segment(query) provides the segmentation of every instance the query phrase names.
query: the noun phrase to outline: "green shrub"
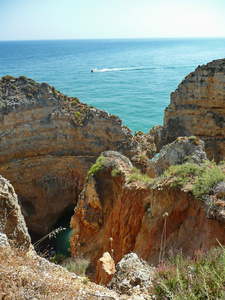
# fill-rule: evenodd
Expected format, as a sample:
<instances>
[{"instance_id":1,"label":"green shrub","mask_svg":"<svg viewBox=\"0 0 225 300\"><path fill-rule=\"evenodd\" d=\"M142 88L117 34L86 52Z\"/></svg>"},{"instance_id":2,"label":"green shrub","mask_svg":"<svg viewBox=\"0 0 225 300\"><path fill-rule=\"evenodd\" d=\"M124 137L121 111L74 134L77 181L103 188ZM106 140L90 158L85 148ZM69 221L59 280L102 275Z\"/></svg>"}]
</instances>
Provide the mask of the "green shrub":
<instances>
[{"instance_id":1,"label":"green shrub","mask_svg":"<svg viewBox=\"0 0 225 300\"><path fill-rule=\"evenodd\" d=\"M96 163L92 165L92 166L88 172L87 177L88 179L92 173L93 174L95 175L105 168L105 164L107 160L107 158L106 157L100 156L96 161Z\"/></svg>"},{"instance_id":2,"label":"green shrub","mask_svg":"<svg viewBox=\"0 0 225 300\"><path fill-rule=\"evenodd\" d=\"M206 166L200 166L196 164L189 162L181 165L174 165L169 167L169 169L164 172L164 177L167 178L173 177L173 178L172 182L169 183L171 187L179 186L183 186L187 184L192 178L197 176L202 172L205 167Z\"/></svg>"},{"instance_id":3,"label":"green shrub","mask_svg":"<svg viewBox=\"0 0 225 300\"><path fill-rule=\"evenodd\" d=\"M28 78L25 76L21 76L18 78L26 83L28 82Z\"/></svg>"},{"instance_id":4,"label":"green shrub","mask_svg":"<svg viewBox=\"0 0 225 300\"><path fill-rule=\"evenodd\" d=\"M55 95L56 95L60 92L56 90L54 86L52 86L52 90Z\"/></svg>"},{"instance_id":5,"label":"green shrub","mask_svg":"<svg viewBox=\"0 0 225 300\"><path fill-rule=\"evenodd\" d=\"M75 99L71 101L71 105L73 106L77 106L78 104L76 100Z\"/></svg>"},{"instance_id":6,"label":"green shrub","mask_svg":"<svg viewBox=\"0 0 225 300\"><path fill-rule=\"evenodd\" d=\"M147 184L148 183L152 182L152 178L148 177L146 174L140 173L142 172L135 167L132 168L132 173L128 178L128 183L132 182L133 181L140 181Z\"/></svg>"},{"instance_id":7,"label":"green shrub","mask_svg":"<svg viewBox=\"0 0 225 300\"><path fill-rule=\"evenodd\" d=\"M79 118L81 114L81 112L80 111L76 111L75 116L76 119L80 119Z\"/></svg>"},{"instance_id":8,"label":"green shrub","mask_svg":"<svg viewBox=\"0 0 225 300\"><path fill-rule=\"evenodd\" d=\"M192 189L193 193L196 198L201 198L201 196L210 192L213 186L217 184L225 179L225 175L222 169L222 165L218 166L215 162L207 161L203 164L199 165L189 162L181 165L170 166L170 168L164 172L163 176L168 179L171 178L168 184L172 187L179 186L185 186L190 181L192 185Z\"/></svg>"},{"instance_id":9,"label":"green shrub","mask_svg":"<svg viewBox=\"0 0 225 300\"><path fill-rule=\"evenodd\" d=\"M213 187L213 186L217 184L225 179L225 175L222 170L219 166L214 166L214 167L208 170L207 170L199 176L198 176L196 181L194 184L193 189L193 193L196 198L200 198L202 195L207 194L210 192Z\"/></svg>"}]
</instances>

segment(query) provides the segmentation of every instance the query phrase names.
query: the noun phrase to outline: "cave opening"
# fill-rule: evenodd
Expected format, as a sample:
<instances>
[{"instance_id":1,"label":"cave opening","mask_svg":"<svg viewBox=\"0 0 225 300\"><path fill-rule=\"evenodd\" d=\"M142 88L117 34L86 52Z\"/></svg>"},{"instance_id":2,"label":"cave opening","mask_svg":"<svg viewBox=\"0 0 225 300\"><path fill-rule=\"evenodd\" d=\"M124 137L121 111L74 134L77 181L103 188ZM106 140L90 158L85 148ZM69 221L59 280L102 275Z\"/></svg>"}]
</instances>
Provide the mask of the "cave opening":
<instances>
[{"instance_id":1,"label":"cave opening","mask_svg":"<svg viewBox=\"0 0 225 300\"><path fill-rule=\"evenodd\" d=\"M70 205L62 212L51 231L51 232L55 229L56 233L59 228L58 233L48 236L41 236L36 234L32 232L29 232L32 240L33 245L35 245L35 249L41 256L48 257L53 256L58 253L65 255L66 257L70 257L71 256L70 249L70 237L72 233L72 229L70 227L70 220L74 213L74 205ZM60 231L60 228L64 228L64 230Z\"/></svg>"}]
</instances>

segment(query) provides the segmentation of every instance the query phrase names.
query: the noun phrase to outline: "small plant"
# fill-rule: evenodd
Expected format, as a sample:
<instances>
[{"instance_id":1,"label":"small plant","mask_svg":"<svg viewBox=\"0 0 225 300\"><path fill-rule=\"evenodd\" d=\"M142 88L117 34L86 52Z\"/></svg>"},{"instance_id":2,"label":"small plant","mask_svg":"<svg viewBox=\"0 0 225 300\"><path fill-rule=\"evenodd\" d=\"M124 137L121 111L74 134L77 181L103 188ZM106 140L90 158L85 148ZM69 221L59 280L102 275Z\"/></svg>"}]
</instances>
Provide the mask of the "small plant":
<instances>
[{"instance_id":1,"label":"small plant","mask_svg":"<svg viewBox=\"0 0 225 300\"><path fill-rule=\"evenodd\" d=\"M83 278L83 283L85 284L89 284L88 283L90 280L86 277Z\"/></svg>"},{"instance_id":2,"label":"small plant","mask_svg":"<svg viewBox=\"0 0 225 300\"><path fill-rule=\"evenodd\" d=\"M49 240L52 238L56 238L57 234L58 234L63 231L67 229L65 228L64 228L60 226L60 227L53 230L49 233L34 243L33 245L36 251L38 250L38 247L40 244L41 243L47 238L49 238Z\"/></svg>"},{"instance_id":3,"label":"small plant","mask_svg":"<svg viewBox=\"0 0 225 300\"><path fill-rule=\"evenodd\" d=\"M81 114L81 112L80 111L76 111L75 116L76 119L80 119L79 118Z\"/></svg>"},{"instance_id":4,"label":"small plant","mask_svg":"<svg viewBox=\"0 0 225 300\"><path fill-rule=\"evenodd\" d=\"M28 81L28 78L25 76L20 76L19 79L23 81L25 83L29 82Z\"/></svg>"},{"instance_id":5,"label":"small plant","mask_svg":"<svg viewBox=\"0 0 225 300\"><path fill-rule=\"evenodd\" d=\"M51 260L50 258L51 262L55 263L56 264L61 264L66 258L67 257L63 254L58 252L59 253L56 253L52 258L51 256Z\"/></svg>"},{"instance_id":6,"label":"small plant","mask_svg":"<svg viewBox=\"0 0 225 300\"><path fill-rule=\"evenodd\" d=\"M132 182L133 181L141 181L146 184L152 182L152 178L148 177L146 174L140 173L142 172L135 167L132 168L132 173L129 177L128 179L128 183Z\"/></svg>"},{"instance_id":7,"label":"small plant","mask_svg":"<svg viewBox=\"0 0 225 300\"><path fill-rule=\"evenodd\" d=\"M96 163L92 165L91 169L88 171L87 178L88 179L92 173L93 174L96 175L98 173L106 167L107 158L102 156L100 156L96 161Z\"/></svg>"},{"instance_id":8,"label":"small plant","mask_svg":"<svg viewBox=\"0 0 225 300\"><path fill-rule=\"evenodd\" d=\"M52 92L56 95L60 92L56 90L54 86L52 86Z\"/></svg>"},{"instance_id":9,"label":"small plant","mask_svg":"<svg viewBox=\"0 0 225 300\"><path fill-rule=\"evenodd\" d=\"M114 177L119 177L121 175L121 171L117 168L116 167L112 169L114 170L111 171L111 176Z\"/></svg>"},{"instance_id":10,"label":"small plant","mask_svg":"<svg viewBox=\"0 0 225 300\"><path fill-rule=\"evenodd\" d=\"M166 211L163 215L164 220L164 224L161 237L160 249L159 258L159 264L164 258L165 251L166 241L166 220L168 216L168 214Z\"/></svg>"},{"instance_id":11,"label":"small plant","mask_svg":"<svg viewBox=\"0 0 225 300\"><path fill-rule=\"evenodd\" d=\"M28 98L32 99L34 97L33 94L29 93L27 95Z\"/></svg>"},{"instance_id":12,"label":"small plant","mask_svg":"<svg viewBox=\"0 0 225 300\"><path fill-rule=\"evenodd\" d=\"M76 100L75 99L71 101L71 105L73 106L77 106L78 104Z\"/></svg>"},{"instance_id":13,"label":"small plant","mask_svg":"<svg viewBox=\"0 0 225 300\"><path fill-rule=\"evenodd\" d=\"M142 131L138 131L134 133L136 134L134 135L139 135L140 136L144 134Z\"/></svg>"}]
</instances>

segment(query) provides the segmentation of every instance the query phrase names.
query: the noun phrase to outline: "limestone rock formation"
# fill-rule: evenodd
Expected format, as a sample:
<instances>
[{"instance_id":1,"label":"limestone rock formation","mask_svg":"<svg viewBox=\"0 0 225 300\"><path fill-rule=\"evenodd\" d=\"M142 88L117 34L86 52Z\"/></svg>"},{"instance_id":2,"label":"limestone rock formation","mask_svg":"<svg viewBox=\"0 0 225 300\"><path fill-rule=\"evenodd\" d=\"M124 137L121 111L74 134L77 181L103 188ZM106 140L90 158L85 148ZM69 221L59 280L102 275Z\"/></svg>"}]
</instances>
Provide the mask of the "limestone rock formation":
<instances>
[{"instance_id":1,"label":"limestone rock formation","mask_svg":"<svg viewBox=\"0 0 225 300\"><path fill-rule=\"evenodd\" d=\"M4 178L0 175L0 226L1 240L0 245L7 245L8 243L13 246L20 247L25 249L29 249L31 245L31 240L25 223L24 218L21 212L20 205L19 207L17 196L12 185Z\"/></svg>"},{"instance_id":2,"label":"limestone rock formation","mask_svg":"<svg viewBox=\"0 0 225 300\"><path fill-rule=\"evenodd\" d=\"M99 284L106 286L111 280L112 279L116 269L115 270L115 265L114 261L109 253L110 252L105 252L102 257L98 260L97 264L96 273L96 277L95 281L98 285Z\"/></svg>"},{"instance_id":3,"label":"limestone rock formation","mask_svg":"<svg viewBox=\"0 0 225 300\"><path fill-rule=\"evenodd\" d=\"M113 258L117 264L127 253L134 252L150 264L158 264L161 245L161 238L165 220L162 215L168 213L167 220L165 253L172 249L181 249L185 255L192 255L195 249L211 247L218 244L217 240L224 244L225 240L224 229L225 219L208 219L206 211L200 201L193 196L191 185L184 188L178 186L171 188L167 179L150 179L134 170L128 159L114 152L102 153L102 158L92 169L92 173L79 198L78 203L71 221L72 235L70 240L72 257L83 256L91 260L92 266L96 266L98 260L104 252L114 249ZM112 237L112 244L109 242Z\"/></svg>"},{"instance_id":4,"label":"limestone rock formation","mask_svg":"<svg viewBox=\"0 0 225 300\"><path fill-rule=\"evenodd\" d=\"M155 155L157 151L155 143L155 137L150 133L146 134L141 131L137 131L139 132L135 132L134 138L138 143L138 150L137 154L133 156L131 160L133 165L138 168L144 173L147 171L149 160L150 159Z\"/></svg>"},{"instance_id":5,"label":"limestone rock formation","mask_svg":"<svg viewBox=\"0 0 225 300\"><path fill-rule=\"evenodd\" d=\"M128 129L121 125L121 121L118 117L110 115L106 112L94 108L90 108L85 104L80 103L78 99L65 96L52 87L45 83L40 84L23 76L16 78L9 76L5 76L0 81L0 174L9 179L16 191L30 232L36 234L43 235L51 231L58 218L69 210L73 211L77 198L85 183L87 172L101 152L107 150L116 150L130 157L136 153L135 147L137 143Z\"/></svg>"},{"instance_id":6,"label":"limestone rock formation","mask_svg":"<svg viewBox=\"0 0 225 300\"><path fill-rule=\"evenodd\" d=\"M7 237L5 233L0 233L0 247L10 247L10 245Z\"/></svg>"},{"instance_id":7,"label":"limestone rock formation","mask_svg":"<svg viewBox=\"0 0 225 300\"><path fill-rule=\"evenodd\" d=\"M161 146L170 143L180 136L187 136L194 135L202 139L205 143L205 149L209 159L214 158L216 161L225 160L225 144L224 140L225 136L225 65L225 59L220 59L201 66L197 67L195 71L191 73L180 83L178 87L171 95L170 105L165 109L164 124L161 134Z\"/></svg>"},{"instance_id":8,"label":"limestone rock formation","mask_svg":"<svg viewBox=\"0 0 225 300\"><path fill-rule=\"evenodd\" d=\"M160 151L158 158L153 159L149 164L147 172L150 177L156 177L162 175L162 173L172 165L181 164L189 160L196 164L200 164L204 162L207 158L206 159L206 154L204 150L204 142L197 138L193 136L189 137L190 138L185 137L181 137L177 138L174 142L163 147Z\"/></svg>"},{"instance_id":9,"label":"limestone rock formation","mask_svg":"<svg viewBox=\"0 0 225 300\"><path fill-rule=\"evenodd\" d=\"M115 290L120 293L125 294L131 295L139 289L143 293L149 294L150 287L154 272L154 268L149 266L145 261L139 259L136 253L130 253L125 255L121 261L116 265L116 271L113 278L108 285L109 288ZM145 295L145 299L152 299L151 297L147 298Z\"/></svg>"}]
</instances>

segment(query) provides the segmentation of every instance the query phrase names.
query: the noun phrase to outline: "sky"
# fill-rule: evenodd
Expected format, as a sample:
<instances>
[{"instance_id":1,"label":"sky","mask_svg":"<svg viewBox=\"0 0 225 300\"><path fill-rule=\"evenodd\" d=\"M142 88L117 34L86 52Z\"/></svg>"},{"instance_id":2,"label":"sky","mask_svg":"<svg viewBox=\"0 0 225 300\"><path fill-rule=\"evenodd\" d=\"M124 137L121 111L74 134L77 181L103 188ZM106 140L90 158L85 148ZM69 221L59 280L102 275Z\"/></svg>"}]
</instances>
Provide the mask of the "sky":
<instances>
[{"instance_id":1,"label":"sky","mask_svg":"<svg viewBox=\"0 0 225 300\"><path fill-rule=\"evenodd\" d=\"M56 39L95 39L118 38L168 38L191 37L225 37L225 0L120 0L0 0L0 40L33 40Z\"/></svg>"}]
</instances>

